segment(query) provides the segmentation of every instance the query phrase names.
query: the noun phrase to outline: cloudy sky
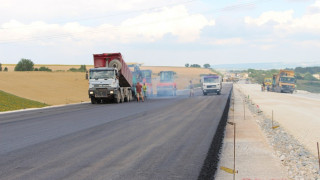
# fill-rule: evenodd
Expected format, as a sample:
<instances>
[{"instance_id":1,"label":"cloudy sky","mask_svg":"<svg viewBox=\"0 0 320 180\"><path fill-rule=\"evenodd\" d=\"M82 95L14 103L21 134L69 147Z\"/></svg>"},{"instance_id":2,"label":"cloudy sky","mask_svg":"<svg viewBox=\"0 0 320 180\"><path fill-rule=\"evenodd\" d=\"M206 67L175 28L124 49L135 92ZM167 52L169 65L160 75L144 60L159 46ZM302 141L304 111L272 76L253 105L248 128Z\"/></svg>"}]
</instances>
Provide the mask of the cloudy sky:
<instances>
[{"instance_id":1,"label":"cloudy sky","mask_svg":"<svg viewBox=\"0 0 320 180\"><path fill-rule=\"evenodd\" d=\"M38 64L93 64L92 54L97 53L121 52L127 62L139 62L147 65L182 66L186 63L209 64L222 64L264 62L315 62L320 61L320 0L214 0L83 0L0 0L0 64L16 63L22 58L27 58Z\"/></svg>"}]
</instances>

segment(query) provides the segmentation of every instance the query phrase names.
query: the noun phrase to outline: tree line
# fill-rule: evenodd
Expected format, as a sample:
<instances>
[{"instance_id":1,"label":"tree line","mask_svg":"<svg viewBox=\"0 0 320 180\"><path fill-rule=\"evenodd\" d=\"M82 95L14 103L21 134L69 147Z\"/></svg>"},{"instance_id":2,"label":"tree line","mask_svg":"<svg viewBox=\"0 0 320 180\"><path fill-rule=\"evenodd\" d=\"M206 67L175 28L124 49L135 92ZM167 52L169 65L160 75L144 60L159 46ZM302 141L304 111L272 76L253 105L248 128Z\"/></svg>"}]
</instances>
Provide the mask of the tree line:
<instances>
[{"instance_id":1,"label":"tree line","mask_svg":"<svg viewBox=\"0 0 320 180\"><path fill-rule=\"evenodd\" d=\"M190 67L201 68L201 65L197 64L191 64L187 63L186 62L185 67ZM210 64L205 64L204 63L203 68L210 68L211 67Z\"/></svg>"},{"instance_id":2,"label":"tree line","mask_svg":"<svg viewBox=\"0 0 320 180\"><path fill-rule=\"evenodd\" d=\"M296 67L295 69L291 69L295 71L295 78L299 80L315 81L319 81L318 79L313 76L313 74L315 74L320 73L320 67ZM255 79L258 82L263 82L265 77L273 77L273 75L278 73L280 71L275 69L267 70L262 70L248 69L247 72L251 78Z\"/></svg>"},{"instance_id":3,"label":"tree line","mask_svg":"<svg viewBox=\"0 0 320 180\"><path fill-rule=\"evenodd\" d=\"M29 59L22 58L17 64L14 69L14 71L43 71L52 72L52 69L48 68L49 67L42 66L39 68L34 68L34 63ZM86 72L86 65L81 65L80 68L71 68L67 71L76 72ZM2 65L0 62L0 71L2 71ZM8 69L6 66L3 71L8 71Z\"/></svg>"}]
</instances>

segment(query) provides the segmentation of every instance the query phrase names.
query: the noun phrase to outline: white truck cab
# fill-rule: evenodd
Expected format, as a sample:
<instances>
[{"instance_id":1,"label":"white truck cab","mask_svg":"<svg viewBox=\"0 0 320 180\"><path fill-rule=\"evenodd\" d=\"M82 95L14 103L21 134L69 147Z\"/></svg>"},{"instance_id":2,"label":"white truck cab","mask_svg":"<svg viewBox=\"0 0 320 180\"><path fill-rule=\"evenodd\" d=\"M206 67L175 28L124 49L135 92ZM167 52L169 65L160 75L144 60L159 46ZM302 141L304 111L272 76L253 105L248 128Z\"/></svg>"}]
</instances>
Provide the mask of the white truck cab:
<instances>
[{"instance_id":1,"label":"white truck cab","mask_svg":"<svg viewBox=\"0 0 320 180\"><path fill-rule=\"evenodd\" d=\"M208 75L206 76L202 76L200 80L202 91L203 91L203 95L207 95L209 93L217 93L219 95L221 94L222 84L222 80L221 76L215 75Z\"/></svg>"}]
</instances>

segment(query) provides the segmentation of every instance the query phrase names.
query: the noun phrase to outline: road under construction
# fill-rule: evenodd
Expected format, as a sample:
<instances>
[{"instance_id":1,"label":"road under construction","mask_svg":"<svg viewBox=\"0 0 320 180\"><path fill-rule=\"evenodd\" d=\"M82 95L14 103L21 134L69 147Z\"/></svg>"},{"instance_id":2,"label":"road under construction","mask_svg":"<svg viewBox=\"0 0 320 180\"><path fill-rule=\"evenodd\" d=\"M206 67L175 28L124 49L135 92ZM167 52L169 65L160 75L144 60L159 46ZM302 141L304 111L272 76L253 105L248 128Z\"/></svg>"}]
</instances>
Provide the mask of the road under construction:
<instances>
[{"instance_id":1,"label":"road under construction","mask_svg":"<svg viewBox=\"0 0 320 180\"><path fill-rule=\"evenodd\" d=\"M203 96L200 90L196 91L196 96L190 98L187 91L178 92L175 98L159 98L149 99L143 103L134 102L115 104L91 104L87 103L57 107L7 113L2 113L0 117L0 179L125 179L212 179L218 163L218 154L220 149L228 114L232 84L224 84L221 95Z\"/></svg>"}]
</instances>

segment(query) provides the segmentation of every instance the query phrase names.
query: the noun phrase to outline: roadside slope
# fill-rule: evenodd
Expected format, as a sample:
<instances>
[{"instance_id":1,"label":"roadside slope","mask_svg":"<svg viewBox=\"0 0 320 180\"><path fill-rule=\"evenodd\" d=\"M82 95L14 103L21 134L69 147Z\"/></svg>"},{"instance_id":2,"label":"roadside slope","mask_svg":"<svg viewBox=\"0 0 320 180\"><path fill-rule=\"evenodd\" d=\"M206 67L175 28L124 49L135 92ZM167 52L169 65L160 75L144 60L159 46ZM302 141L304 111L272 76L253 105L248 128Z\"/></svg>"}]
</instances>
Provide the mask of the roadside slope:
<instances>
[{"instance_id":1,"label":"roadside slope","mask_svg":"<svg viewBox=\"0 0 320 180\"><path fill-rule=\"evenodd\" d=\"M0 112L5 111L9 111L21 109L28 108L38 108L47 106L46 104L34 101L16 96L5 92L0 90Z\"/></svg>"},{"instance_id":2,"label":"roadside slope","mask_svg":"<svg viewBox=\"0 0 320 180\"><path fill-rule=\"evenodd\" d=\"M271 118L273 109L275 121L279 122L281 127L285 129L291 134L312 153L317 157L317 151L316 144L320 137L320 113L319 109L320 99L315 97L311 98L304 94L291 94L268 92L260 92L260 86L255 84L237 84L236 86L247 96L262 109L264 114L270 118Z\"/></svg>"}]
</instances>

